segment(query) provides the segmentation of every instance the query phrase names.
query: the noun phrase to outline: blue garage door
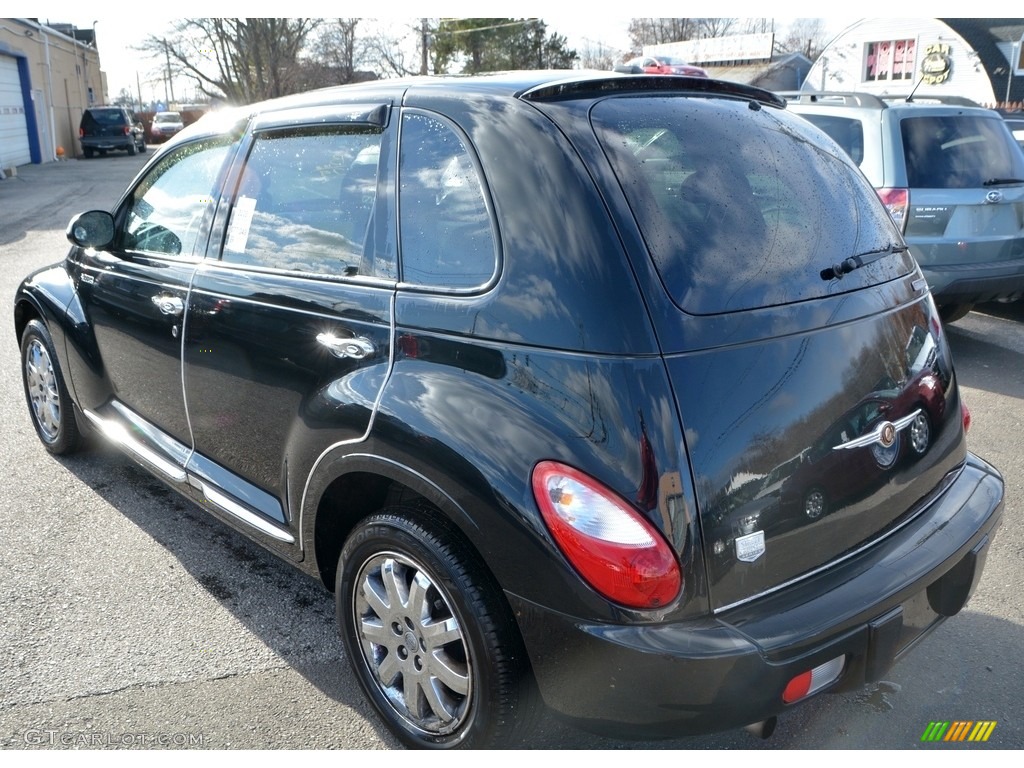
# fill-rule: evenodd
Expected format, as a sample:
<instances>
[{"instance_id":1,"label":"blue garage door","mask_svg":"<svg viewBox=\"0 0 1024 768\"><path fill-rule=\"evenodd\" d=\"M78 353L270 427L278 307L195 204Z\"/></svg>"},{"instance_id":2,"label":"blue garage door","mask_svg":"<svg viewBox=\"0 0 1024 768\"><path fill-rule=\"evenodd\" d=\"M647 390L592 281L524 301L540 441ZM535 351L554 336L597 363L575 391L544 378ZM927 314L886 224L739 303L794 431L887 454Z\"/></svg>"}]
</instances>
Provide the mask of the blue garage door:
<instances>
[{"instance_id":1,"label":"blue garage door","mask_svg":"<svg viewBox=\"0 0 1024 768\"><path fill-rule=\"evenodd\" d=\"M0 54L0 167L5 168L31 163L27 123L17 62L16 58Z\"/></svg>"}]
</instances>

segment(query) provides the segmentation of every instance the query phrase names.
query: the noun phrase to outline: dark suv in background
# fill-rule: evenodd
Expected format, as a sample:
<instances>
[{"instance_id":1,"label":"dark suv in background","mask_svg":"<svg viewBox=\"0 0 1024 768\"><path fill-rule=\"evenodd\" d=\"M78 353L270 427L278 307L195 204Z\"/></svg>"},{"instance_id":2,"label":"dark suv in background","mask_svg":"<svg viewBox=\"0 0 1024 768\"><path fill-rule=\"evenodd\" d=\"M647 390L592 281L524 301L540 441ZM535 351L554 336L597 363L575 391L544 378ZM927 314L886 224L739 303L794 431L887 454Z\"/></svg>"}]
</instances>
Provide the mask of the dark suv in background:
<instances>
[{"instance_id":1,"label":"dark suv in background","mask_svg":"<svg viewBox=\"0 0 1024 768\"><path fill-rule=\"evenodd\" d=\"M854 160L874 186L902 232L927 279L944 321L952 322L966 315L976 303L1024 298L1024 155L999 114L958 97L879 97L868 93L823 92L791 94L788 108L830 135Z\"/></svg>"},{"instance_id":2,"label":"dark suv in background","mask_svg":"<svg viewBox=\"0 0 1024 768\"><path fill-rule=\"evenodd\" d=\"M65 259L28 277L17 291L13 318L30 416L43 445L57 455L80 448L85 430L103 436L171 488L333 590L345 654L381 719L410 747L519 745L538 714L549 710L607 735L672 736L744 726L769 734L775 717L819 692L855 689L875 680L937 624L961 610L975 589L1003 509L1000 473L966 450L966 416L946 339L925 280L872 187L845 153L768 91L704 78L563 71L385 81L327 89L209 115L165 143L111 210L80 213L69 225Z\"/></svg>"},{"instance_id":3,"label":"dark suv in background","mask_svg":"<svg viewBox=\"0 0 1024 768\"><path fill-rule=\"evenodd\" d=\"M103 155L112 150L124 150L130 155L146 152L145 132L142 124L128 108L111 106L88 108L84 111L80 123L79 135L83 153L86 158L92 158L95 153Z\"/></svg>"}]
</instances>

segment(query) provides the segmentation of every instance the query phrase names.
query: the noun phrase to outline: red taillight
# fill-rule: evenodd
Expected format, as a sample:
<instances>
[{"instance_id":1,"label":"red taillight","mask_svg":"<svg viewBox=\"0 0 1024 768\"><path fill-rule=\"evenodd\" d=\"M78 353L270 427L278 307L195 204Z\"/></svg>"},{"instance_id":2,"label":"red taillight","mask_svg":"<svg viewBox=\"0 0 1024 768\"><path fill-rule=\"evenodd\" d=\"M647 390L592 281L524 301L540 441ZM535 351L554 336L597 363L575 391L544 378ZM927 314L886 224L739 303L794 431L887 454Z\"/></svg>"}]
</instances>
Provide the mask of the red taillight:
<instances>
[{"instance_id":1,"label":"red taillight","mask_svg":"<svg viewBox=\"0 0 1024 768\"><path fill-rule=\"evenodd\" d=\"M821 690L839 678L845 666L845 656L840 656L792 678L784 690L782 697L784 702L788 704L795 702Z\"/></svg>"},{"instance_id":2,"label":"red taillight","mask_svg":"<svg viewBox=\"0 0 1024 768\"><path fill-rule=\"evenodd\" d=\"M971 414L969 409L965 402L961 399L962 421L965 434L970 429L971 425Z\"/></svg>"},{"instance_id":3,"label":"red taillight","mask_svg":"<svg viewBox=\"0 0 1024 768\"><path fill-rule=\"evenodd\" d=\"M130 126L123 126L123 131L125 135L129 135L131 133L131 129Z\"/></svg>"},{"instance_id":4,"label":"red taillight","mask_svg":"<svg viewBox=\"0 0 1024 768\"><path fill-rule=\"evenodd\" d=\"M676 557L660 533L626 502L592 478L568 466L552 461L543 461L535 467L532 478L533 492L545 522L559 548L585 581L606 598L628 607L646 609L664 607L676 598L683 582Z\"/></svg>"},{"instance_id":5,"label":"red taillight","mask_svg":"<svg viewBox=\"0 0 1024 768\"><path fill-rule=\"evenodd\" d=\"M878 195L882 202L885 206L894 222L895 222L901 233L905 232L907 211L909 204L909 190L905 188L882 188L877 190Z\"/></svg>"},{"instance_id":6,"label":"red taillight","mask_svg":"<svg viewBox=\"0 0 1024 768\"><path fill-rule=\"evenodd\" d=\"M83 137L84 137L85 133L84 129L80 127L79 132L80 138Z\"/></svg>"}]
</instances>

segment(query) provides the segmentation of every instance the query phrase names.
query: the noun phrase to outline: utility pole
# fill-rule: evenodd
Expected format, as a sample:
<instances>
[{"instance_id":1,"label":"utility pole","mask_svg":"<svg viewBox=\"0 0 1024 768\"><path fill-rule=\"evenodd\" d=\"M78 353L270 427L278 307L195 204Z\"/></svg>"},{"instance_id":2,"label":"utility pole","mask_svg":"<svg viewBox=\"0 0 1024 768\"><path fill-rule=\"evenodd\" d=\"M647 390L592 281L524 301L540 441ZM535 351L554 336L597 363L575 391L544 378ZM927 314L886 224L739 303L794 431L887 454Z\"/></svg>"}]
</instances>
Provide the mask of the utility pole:
<instances>
[{"instance_id":1,"label":"utility pole","mask_svg":"<svg viewBox=\"0 0 1024 768\"><path fill-rule=\"evenodd\" d=\"M424 76L428 74L428 56L429 34L428 18L421 18L421 67L420 74Z\"/></svg>"},{"instance_id":2,"label":"utility pole","mask_svg":"<svg viewBox=\"0 0 1024 768\"><path fill-rule=\"evenodd\" d=\"M173 82L171 74L171 70L169 54L169 47L166 39L164 39L163 43L165 50L167 74L165 84L165 100L167 100L167 108L170 109L172 104L174 101ZM169 99L167 93L168 85L170 90Z\"/></svg>"}]
</instances>

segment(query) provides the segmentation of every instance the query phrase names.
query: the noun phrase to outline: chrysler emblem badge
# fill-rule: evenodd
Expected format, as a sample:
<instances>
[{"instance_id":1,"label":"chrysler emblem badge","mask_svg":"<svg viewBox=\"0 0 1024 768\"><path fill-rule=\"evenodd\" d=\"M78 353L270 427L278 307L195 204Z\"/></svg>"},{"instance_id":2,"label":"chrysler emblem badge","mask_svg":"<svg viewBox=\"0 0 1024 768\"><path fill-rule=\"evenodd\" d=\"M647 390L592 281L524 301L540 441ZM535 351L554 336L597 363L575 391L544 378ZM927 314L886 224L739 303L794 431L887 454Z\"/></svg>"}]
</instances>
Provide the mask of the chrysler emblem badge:
<instances>
[{"instance_id":1,"label":"chrysler emblem badge","mask_svg":"<svg viewBox=\"0 0 1024 768\"><path fill-rule=\"evenodd\" d=\"M999 190L990 190L986 195L985 199L987 203L998 203L1002 201L1003 197L1003 193Z\"/></svg>"},{"instance_id":2,"label":"chrysler emblem badge","mask_svg":"<svg viewBox=\"0 0 1024 768\"><path fill-rule=\"evenodd\" d=\"M891 447L895 441L896 437L896 430L894 425L890 422L886 422L881 425L879 436L879 442L883 448L887 448Z\"/></svg>"}]
</instances>

